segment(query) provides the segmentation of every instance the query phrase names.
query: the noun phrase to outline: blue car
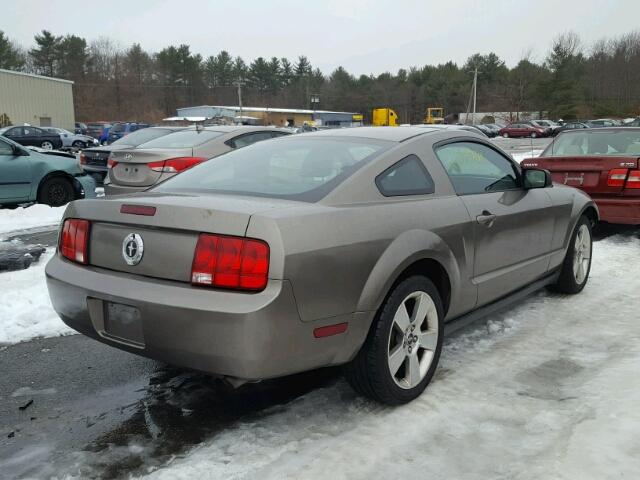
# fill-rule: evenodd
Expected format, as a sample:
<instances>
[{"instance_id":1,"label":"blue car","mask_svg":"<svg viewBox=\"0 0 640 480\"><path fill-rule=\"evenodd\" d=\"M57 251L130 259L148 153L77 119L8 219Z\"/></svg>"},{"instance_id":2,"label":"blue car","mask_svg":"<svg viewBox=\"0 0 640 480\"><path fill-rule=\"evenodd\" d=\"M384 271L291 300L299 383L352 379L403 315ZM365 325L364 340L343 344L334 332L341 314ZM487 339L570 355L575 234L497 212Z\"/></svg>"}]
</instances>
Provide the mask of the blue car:
<instances>
[{"instance_id":1,"label":"blue car","mask_svg":"<svg viewBox=\"0 0 640 480\"><path fill-rule=\"evenodd\" d=\"M10 208L21 204L32 203L41 203L56 207L77 199L95 197L95 180L82 170L75 156L64 153L44 150L38 151L28 149L0 135L0 207Z\"/></svg>"},{"instance_id":2,"label":"blue car","mask_svg":"<svg viewBox=\"0 0 640 480\"><path fill-rule=\"evenodd\" d=\"M150 125L141 123L131 122L119 122L113 124L108 130L106 144L110 144L131 133L141 129L150 127Z\"/></svg>"}]
</instances>

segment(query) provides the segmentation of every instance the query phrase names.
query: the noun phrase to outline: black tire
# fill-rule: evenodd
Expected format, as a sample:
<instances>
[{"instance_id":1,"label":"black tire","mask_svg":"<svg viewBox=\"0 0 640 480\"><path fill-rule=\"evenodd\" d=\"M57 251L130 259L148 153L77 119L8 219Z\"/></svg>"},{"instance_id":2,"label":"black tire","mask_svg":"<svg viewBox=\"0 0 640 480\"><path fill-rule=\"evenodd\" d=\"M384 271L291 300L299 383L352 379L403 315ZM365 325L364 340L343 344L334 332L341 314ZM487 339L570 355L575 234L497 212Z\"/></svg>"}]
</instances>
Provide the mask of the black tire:
<instances>
[{"instance_id":1,"label":"black tire","mask_svg":"<svg viewBox=\"0 0 640 480\"><path fill-rule=\"evenodd\" d=\"M421 276L413 276L404 280L395 286L381 307L376 316L364 344L356 356L346 368L346 379L358 393L388 405L398 405L407 403L420 396L431 380L437 367L442 348L443 336L443 308L440 295L436 287L428 278ZM389 367L389 360L390 338L393 331L395 313L408 296L415 292L425 292L433 301L437 314L437 339L429 367L423 379L412 388L403 388L398 385ZM407 368L405 363L402 368ZM416 357L418 351L416 347Z\"/></svg>"},{"instance_id":2,"label":"black tire","mask_svg":"<svg viewBox=\"0 0 640 480\"><path fill-rule=\"evenodd\" d=\"M86 148L87 144L83 142L78 140L72 143L72 147L78 149Z\"/></svg>"},{"instance_id":3,"label":"black tire","mask_svg":"<svg viewBox=\"0 0 640 480\"><path fill-rule=\"evenodd\" d=\"M41 148L49 150L56 148L52 141L46 141L46 140L41 143Z\"/></svg>"},{"instance_id":4,"label":"black tire","mask_svg":"<svg viewBox=\"0 0 640 480\"><path fill-rule=\"evenodd\" d=\"M69 180L63 177L53 177L46 180L40 187L38 194L38 203L41 203L56 207L64 205L75 199L75 194L73 186Z\"/></svg>"},{"instance_id":5,"label":"black tire","mask_svg":"<svg viewBox=\"0 0 640 480\"><path fill-rule=\"evenodd\" d=\"M577 294L583 290L588 280L591 266L593 238L592 228L590 220L584 214L577 223L573 233L572 233L568 249L562 265L560 275L556 283L548 287L553 291L568 294ZM574 271L574 261L578 253L576 247L576 239L582 227L586 228L585 232L588 232L589 237L588 262L588 266L583 280L579 282Z\"/></svg>"}]
</instances>

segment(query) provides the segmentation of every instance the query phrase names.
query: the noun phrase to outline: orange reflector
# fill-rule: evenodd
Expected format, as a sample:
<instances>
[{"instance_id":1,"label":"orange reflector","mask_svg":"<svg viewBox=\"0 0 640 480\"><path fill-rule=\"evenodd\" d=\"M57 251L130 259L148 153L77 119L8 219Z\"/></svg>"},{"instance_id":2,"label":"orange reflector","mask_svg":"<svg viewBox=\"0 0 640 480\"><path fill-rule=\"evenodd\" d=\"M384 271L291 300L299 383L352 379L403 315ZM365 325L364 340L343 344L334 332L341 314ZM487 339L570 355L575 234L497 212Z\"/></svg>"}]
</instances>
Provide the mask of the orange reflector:
<instances>
[{"instance_id":1,"label":"orange reflector","mask_svg":"<svg viewBox=\"0 0 640 480\"><path fill-rule=\"evenodd\" d=\"M340 334L346 332L348 326L348 322L342 323L315 328L313 333L315 338L321 338L335 335Z\"/></svg>"}]
</instances>

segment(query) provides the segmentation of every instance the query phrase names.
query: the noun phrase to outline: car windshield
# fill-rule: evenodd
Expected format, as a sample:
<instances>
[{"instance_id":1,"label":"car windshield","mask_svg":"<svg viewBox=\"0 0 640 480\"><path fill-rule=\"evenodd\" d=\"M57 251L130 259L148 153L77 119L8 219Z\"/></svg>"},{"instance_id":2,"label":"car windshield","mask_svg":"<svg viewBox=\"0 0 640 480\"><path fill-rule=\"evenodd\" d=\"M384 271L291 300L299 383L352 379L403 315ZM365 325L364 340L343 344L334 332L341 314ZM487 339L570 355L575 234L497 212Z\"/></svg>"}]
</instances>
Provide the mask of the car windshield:
<instances>
[{"instance_id":1,"label":"car windshield","mask_svg":"<svg viewBox=\"0 0 640 480\"><path fill-rule=\"evenodd\" d=\"M221 136L223 132L208 130L183 130L167 135L155 139L145 143L143 148L191 148L200 145L217 137Z\"/></svg>"},{"instance_id":2,"label":"car windshield","mask_svg":"<svg viewBox=\"0 0 640 480\"><path fill-rule=\"evenodd\" d=\"M321 199L363 165L395 143L368 139L316 138L294 138L290 137L257 143L228 153L203 163L168 180L154 189L156 191L189 191L209 193L222 193L281 198L313 202Z\"/></svg>"},{"instance_id":3,"label":"car windshield","mask_svg":"<svg viewBox=\"0 0 640 480\"><path fill-rule=\"evenodd\" d=\"M115 124L110 128L111 133L115 133L124 132L126 128L126 124L118 123L119 124Z\"/></svg>"},{"instance_id":4,"label":"car windshield","mask_svg":"<svg viewBox=\"0 0 640 480\"><path fill-rule=\"evenodd\" d=\"M640 130L622 129L611 131L594 130L586 129L573 132L566 132L562 133L547 147L541 156L582 156L599 155L614 156L631 155L635 156L640 155Z\"/></svg>"},{"instance_id":5,"label":"car windshield","mask_svg":"<svg viewBox=\"0 0 640 480\"><path fill-rule=\"evenodd\" d=\"M112 143L112 145L123 145L135 147L142 144L163 136L167 135L176 131L176 130L161 128L147 128L133 132L128 135L121 138Z\"/></svg>"}]
</instances>

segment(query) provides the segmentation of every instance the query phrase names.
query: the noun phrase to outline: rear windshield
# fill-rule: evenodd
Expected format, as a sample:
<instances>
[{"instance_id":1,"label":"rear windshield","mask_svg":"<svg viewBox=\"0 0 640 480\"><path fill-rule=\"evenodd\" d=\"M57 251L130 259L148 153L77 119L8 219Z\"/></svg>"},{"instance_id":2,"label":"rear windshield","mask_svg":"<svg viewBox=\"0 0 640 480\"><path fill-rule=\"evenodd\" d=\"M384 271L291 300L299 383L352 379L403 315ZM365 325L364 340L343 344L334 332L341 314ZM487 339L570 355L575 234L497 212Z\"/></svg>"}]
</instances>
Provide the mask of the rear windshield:
<instances>
[{"instance_id":1,"label":"rear windshield","mask_svg":"<svg viewBox=\"0 0 640 480\"><path fill-rule=\"evenodd\" d=\"M144 144L144 148L188 148L195 147L222 135L223 133L218 131L204 130L183 130L150 141Z\"/></svg>"},{"instance_id":2,"label":"rear windshield","mask_svg":"<svg viewBox=\"0 0 640 480\"><path fill-rule=\"evenodd\" d=\"M119 139L112 143L112 145L125 145L135 147L139 145L169 134L179 130L147 128L133 132L126 136Z\"/></svg>"},{"instance_id":3,"label":"rear windshield","mask_svg":"<svg viewBox=\"0 0 640 480\"><path fill-rule=\"evenodd\" d=\"M153 190L160 191L184 191L222 193L281 198L313 202L321 199L363 165L391 146L394 142L365 139L319 138L288 137L257 143L241 149L233 151L203 163L168 180Z\"/></svg>"},{"instance_id":4,"label":"rear windshield","mask_svg":"<svg viewBox=\"0 0 640 480\"><path fill-rule=\"evenodd\" d=\"M640 130L634 130L622 128L619 130L611 131L593 130L585 129L580 131L561 133L547 148L541 156L589 156L593 155L618 156L631 155L635 156L640 155Z\"/></svg>"},{"instance_id":5,"label":"rear windshield","mask_svg":"<svg viewBox=\"0 0 640 480\"><path fill-rule=\"evenodd\" d=\"M111 132L113 133L124 132L126 128L126 124L118 123L119 124L114 124L111 128Z\"/></svg>"}]
</instances>

